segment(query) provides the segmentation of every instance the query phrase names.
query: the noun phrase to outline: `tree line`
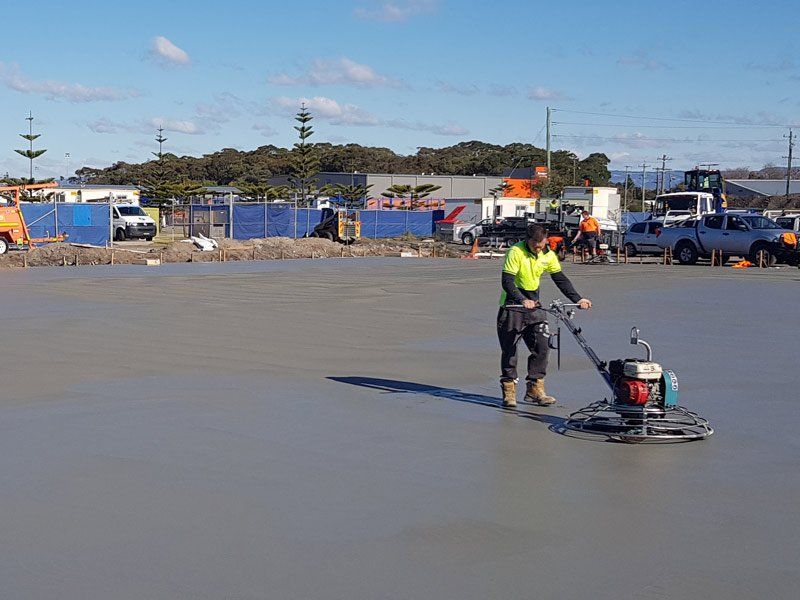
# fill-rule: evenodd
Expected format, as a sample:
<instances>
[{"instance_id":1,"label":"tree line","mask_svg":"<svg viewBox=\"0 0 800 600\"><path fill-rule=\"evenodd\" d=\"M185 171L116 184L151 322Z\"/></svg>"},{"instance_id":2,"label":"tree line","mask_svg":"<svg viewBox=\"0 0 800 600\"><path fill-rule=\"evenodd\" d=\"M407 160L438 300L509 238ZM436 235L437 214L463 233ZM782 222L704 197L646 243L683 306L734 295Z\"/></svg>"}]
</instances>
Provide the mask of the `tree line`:
<instances>
[{"instance_id":1,"label":"tree line","mask_svg":"<svg viewBox=\"0 0 800 600\"><path fill-rule=\"evenodd\" d=\"M290 149L268 144L247 152L229 148L198 157L177 155L159 150L154 160L138 163L118 162L104 169L85 167L76 171L77 178L88 184L141 185L146 196L156 198L179 197L200 190L203 186L234 185L257 197L270 198L293 192L304 198L322 191L316 188L315 176L320 172L401 173L424 173L442 175L477 175L500 176L512 168L529 168L546 164L546 151L531 144L518 143L499 145L478 141L464 142L441 148L420 147L414 155L402 155L384 147L373 147L350 144L312 143L310 139L314 132L311 123L313 117L304 105L295 117L299 141ZM552 173L542 192L557 193L562 187L589 178L594 185L607 185L610 178L607 155L595 152L580 161L572 152L558 150L551 154ZM338 190L325 190L345 196L395 194L387 197L407 197L413 200L436 190L385 190L347 189L347 185ZM269 179L288 174L290 186L269 186Z\"/></svg>"}]
</instances>

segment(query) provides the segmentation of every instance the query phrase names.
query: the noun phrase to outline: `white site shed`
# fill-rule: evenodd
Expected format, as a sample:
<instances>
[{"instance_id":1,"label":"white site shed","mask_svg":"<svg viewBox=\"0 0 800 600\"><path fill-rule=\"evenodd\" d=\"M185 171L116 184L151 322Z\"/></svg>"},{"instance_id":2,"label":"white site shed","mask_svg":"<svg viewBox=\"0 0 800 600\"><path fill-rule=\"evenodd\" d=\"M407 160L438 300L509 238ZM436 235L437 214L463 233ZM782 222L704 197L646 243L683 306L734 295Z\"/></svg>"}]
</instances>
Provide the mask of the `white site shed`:
<instances>
[{"instance_id":1,"label":"white site shed","mask_svg":"<svg viewBox=\"0 0 800 600\"><path fill-rule=\"evenodd\" d=\"M480 205L480 220L492 218L520 217L528 214L532 214L536 212L536 199L532 198L500 197L485 197L475 201L476 204Z\"/></svg>"}]
</instances>

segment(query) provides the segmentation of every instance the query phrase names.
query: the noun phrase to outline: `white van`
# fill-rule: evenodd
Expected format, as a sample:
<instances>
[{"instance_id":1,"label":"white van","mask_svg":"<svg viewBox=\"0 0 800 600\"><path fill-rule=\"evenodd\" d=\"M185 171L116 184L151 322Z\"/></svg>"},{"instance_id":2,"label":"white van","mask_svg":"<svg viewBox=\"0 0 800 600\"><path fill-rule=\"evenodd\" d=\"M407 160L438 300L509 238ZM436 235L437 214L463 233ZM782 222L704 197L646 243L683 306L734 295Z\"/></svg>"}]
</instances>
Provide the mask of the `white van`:
<instances>
[{"instance_id":1,"label":"white van","mask_svg":"<svg viewBox=\"0 0 800 600\"><path fill-rule=\"evenodd\" d=\"M144 239L148 241L152 240L156 234L157 230L156 222L149 216L144 211L139 205L132 203L121 203L112 205L112 218L114 237L114 241L122 241L128 239Z\"/></svg>"}]
</instances>

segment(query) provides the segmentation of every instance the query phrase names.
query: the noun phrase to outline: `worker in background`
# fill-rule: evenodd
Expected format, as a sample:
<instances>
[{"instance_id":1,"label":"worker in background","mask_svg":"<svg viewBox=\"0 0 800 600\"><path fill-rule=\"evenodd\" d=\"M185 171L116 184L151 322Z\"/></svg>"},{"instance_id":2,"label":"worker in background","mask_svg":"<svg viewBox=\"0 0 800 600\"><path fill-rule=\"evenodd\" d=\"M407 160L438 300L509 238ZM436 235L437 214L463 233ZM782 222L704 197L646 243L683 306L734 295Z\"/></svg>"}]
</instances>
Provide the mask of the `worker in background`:
<instances>
[{"instance_id":1,"label":"worker in background","mask_svg":"<svg viewBox=\"0 0 800 600\"><path fill-rule=\"evenodd\" d=\"M552 405L557 401L545 392L545 379L549 347L548 340L549 336L547 314L538 308L540 280L543 274L548 272L559 290L572 302L579 304L581 309L589 309L592 305L591 301L580 296L562 270L557 254L549 248L546 229L539 225L531 225L527 227L526 240L513 245L507 253L502 274L502 291L497 319L498 338L501 346L501 385L504 407L516 407L517 381L517 344L521 337L531 353L528 359L525 401L544 406Z\"/></svg>"},{"instance_id":2,"label":"worker in background","mask_svg":"<svg viewBox=\"0 0 800 600\"><path fill-rule=\"evenodd\" d=\"M549 207L550 211L553 212L557 213L559 208L559 202L557 198L553 198L550 200Z\"/></svg>"},{"instance_id":3,"label":"worker in background","mask_svg":"<svg viewBox=\"0 0 800 600\"><path fill-rule=\"evenodd\" d=\"M592 258L595 257L595 252L599 237L601 233L599 222L595 218L590 215L588 211L585 210L581 212L582 219L579 225L579 230L572 242L573 246L581 238L585 246L589 249L589 253Z\"/></svg>"}]
</instances>

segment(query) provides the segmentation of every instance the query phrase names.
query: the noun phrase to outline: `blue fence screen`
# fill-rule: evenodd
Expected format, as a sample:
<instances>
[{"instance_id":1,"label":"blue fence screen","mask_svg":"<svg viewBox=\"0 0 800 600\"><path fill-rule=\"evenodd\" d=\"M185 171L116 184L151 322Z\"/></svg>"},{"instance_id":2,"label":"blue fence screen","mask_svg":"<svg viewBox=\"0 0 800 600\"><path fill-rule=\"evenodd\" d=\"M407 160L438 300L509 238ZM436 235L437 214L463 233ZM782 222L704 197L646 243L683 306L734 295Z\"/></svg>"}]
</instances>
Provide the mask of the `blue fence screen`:
<instances>
[{"instance_id":1,"label":"blue fence screen","mask_svg":"<svg viewBox=\"0 0 800 600\"><path fill-rule=\"evenodd\" d=\"M317 209L295 208L291 205L281 206L258 204L234 204L233 215L233 237L237 239L247 239L279 236L292 238L304 236L312 231L321 220L322 211ZM440 210L426 212L361 210L361 237L374 238L398 237L407 232L419 236L429 236L433 234L436 221L444 218L444 211Z\"/></svg>"},{"instance_id":2,"label":"blue fence screen","mask_svg":"<svg viewBox=\"0 0 800 600\"><path fill-rule=\"evenodd\" d=\"M109 227L110 209L107 203L88 204L52 203L21 203L21 209L31 237L35 238L50 237L64 233L68 235L67 242L90 244L104 246L110 241L109 234Z\"/></svg>"}]
</instances>

